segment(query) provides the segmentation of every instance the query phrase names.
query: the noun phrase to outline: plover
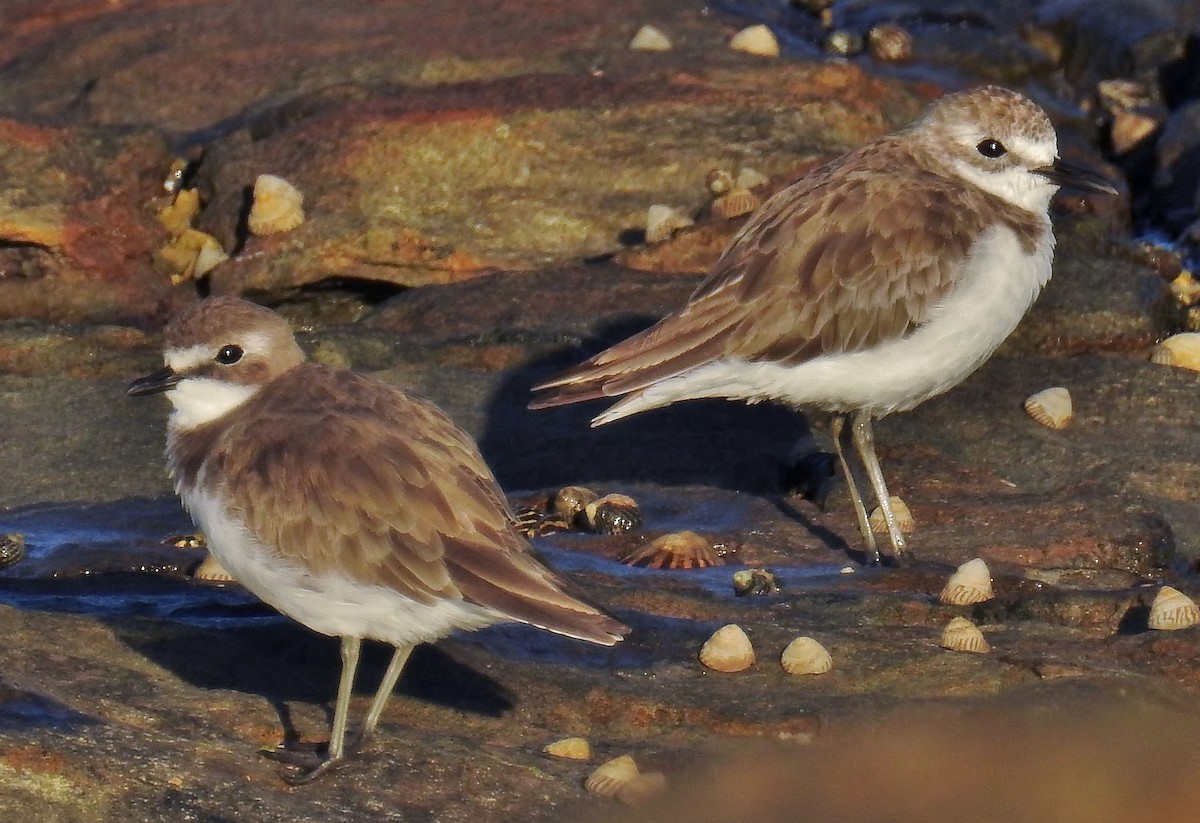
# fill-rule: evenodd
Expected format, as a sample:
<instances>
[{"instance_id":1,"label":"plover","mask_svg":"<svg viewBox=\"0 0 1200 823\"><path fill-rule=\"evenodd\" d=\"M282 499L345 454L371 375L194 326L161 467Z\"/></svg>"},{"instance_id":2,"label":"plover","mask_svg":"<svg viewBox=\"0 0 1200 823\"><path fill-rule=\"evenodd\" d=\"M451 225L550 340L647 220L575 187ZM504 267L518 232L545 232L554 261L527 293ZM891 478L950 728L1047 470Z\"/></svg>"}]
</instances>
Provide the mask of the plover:
<instances>
[{"instance_id":1,"label":"plover","mask_svg":"<svg viewBox=\"0 0 1200 823\"><path fill-rule=\"evenodd\" d=\"M645 331L607 349L574 369L534 387L533 409L603 398L624 397L591 421L596 426L689 398L729 398L754 402L769 400L835 412L831 432L869 554L880 559L863 502L847 463L843 440L852 440L885 517L895 558L906 552L873 444L872 419L910 409L958 384L983 363L1016 326L1050 277L1054 240L1047 207L1060 185L1091 192L1116 193L1104 177L1058 158L1056 131L1042 109L1015 91L989 86L942 97L914 125L837 158L774 195L753 214L685 305Z\"/></svg>"},{"instance_id":2,"label":"plover","mask_svg":"<svg viewBox=\"0 0 1200 823\"><path fill-rule=\"evenodd\" d=\"M131 383L130 396L165 392L173 407L168 424L167 461L176 489L220 563L244 586L268 604L317 632L341 638L342 670L327 755L275 750L293 783L314 779L372 734L411 650L417 643L434 641L457 629L474 630L502 621L517 621L590 642L612 646L629 628L571 594L565 584L535 558L474 441L435 406L354 372L307 363L286 321L274 312L241 299L222 297L199 301L174 318L164 330L164 369ZM396 648L355 744L346 745L349 702L362 639L386 641Z\"/></svg>"}]
</instances>

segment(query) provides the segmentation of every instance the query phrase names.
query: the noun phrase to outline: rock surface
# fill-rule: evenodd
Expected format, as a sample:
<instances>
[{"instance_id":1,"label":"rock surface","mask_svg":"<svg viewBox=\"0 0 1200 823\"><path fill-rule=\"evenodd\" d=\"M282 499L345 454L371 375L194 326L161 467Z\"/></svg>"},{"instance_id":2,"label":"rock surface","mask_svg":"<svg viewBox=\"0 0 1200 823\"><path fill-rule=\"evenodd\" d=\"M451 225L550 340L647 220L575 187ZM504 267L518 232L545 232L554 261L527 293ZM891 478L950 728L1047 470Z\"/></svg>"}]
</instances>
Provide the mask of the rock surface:
<instances>
[{"instance_id":1,"label":"rock surface","mask_svg":"<svg viewBox=\"0 0 1200 823\"><path fill-rule=\"evenodd\" d=\"M1104 163L1084 105L1107 128L1098 82L1126 70L1164 117L1184 124L1190 86L1187 4L1139 2L1135 25L1105 46L1112 20L1085 4L1007 1L980 8L841 2L823 24L820 1L737 5L743 15L660 0L548 4L510 0L457 12L440 3L219 2L58 0L6 7L0 49L0 534L23 533L28 554L0 573L0 818L25 821L330 820L795 819L799 803L810 819L984 819L969 809L1007 809L1006 820L1047 819L1039 798L1053 797L1058 820L1191 819L1195 806L1190 711L1200 690L1200 633L1148 631L1148 607L1162 582L1200 597L1200 400L1195 372L1150 363L1153 342L1187 323L1189 306L1169 289L1187 260L1140 244L1132 228L1155 215L1153 139L1118 157L1131 195L1106 201L1062 195L1056 203L1057 275L1011 340L960 388L876 426L885 474L916 520L914 565L870 569L840 479L823 508L780 492L780 466L800 435L828 450L827 419L770 407L699 401L592 430L597 406L528 412L530 385L647 324L685 299L741 223L714 218L703 181L711 167L758 169L775 189L827 158L910 120L938 93L983 78L1030 86L1052 110L1070 159ZM566 483L633 495L644 526L626 535L555 532L534 539L545 559L635 629L620 647L606 651L509 625L419 650L365 755L310 788L289 789L255 750L286 740L323 740L336 684L337 644L276 615L241 591L192 579L202 557L162 469L165 403L124 397L127 381L160 366L156 328L173 308L206 291L245 293L281 308L314 360L359 369L434 399L476 437L515 504L537 508ZM200 282L173 284L162 264L164 181L177 154L202 198L195 222L233 256ZM261 172L283 175L304 191L307 221L290 233L258 238L245 232L246 190ZM585 793L582 782L599 762L626 753L667 780L667 793L636 813ZM821 56L831 25L861 37L884 21L913 33L915 60L905 67ZM723 565L675 572L624 566L618 558L684 529L710 540ZM720 624L744 627L759 661L741 674L707 672L695 657ZM997 597L971 607L942 606L935 597L954 567L978 555L990 564ZM815 678L787 676L777 657L796 635L813 635L833 654L833 671ZM1070 388L1075 419L1061 432L1040 426L1021 409L1024 398L1051 385ZM776 27L785 55L773 60L729 51L729 36L759 19ZM661 244L644 244L644 213L655 202L680 207L698 222ZM981 626L992 653L961 655L938 647L942 627L958 615ZM735 596L732 574L769 568L782 586L773 594ZM541 747L570 734L590 739L591 763L551 759ZM387 658L372 644L352 709L359 719ZM630 52L627 42L647 22L671 37L670 52ZM1186 171L1192 136L1180 125L1175 154L1160 159ZM986 798L943 789L953 771ZM1186 174L1171 203L1189 204Z\"/></svg>"}]
</instances>

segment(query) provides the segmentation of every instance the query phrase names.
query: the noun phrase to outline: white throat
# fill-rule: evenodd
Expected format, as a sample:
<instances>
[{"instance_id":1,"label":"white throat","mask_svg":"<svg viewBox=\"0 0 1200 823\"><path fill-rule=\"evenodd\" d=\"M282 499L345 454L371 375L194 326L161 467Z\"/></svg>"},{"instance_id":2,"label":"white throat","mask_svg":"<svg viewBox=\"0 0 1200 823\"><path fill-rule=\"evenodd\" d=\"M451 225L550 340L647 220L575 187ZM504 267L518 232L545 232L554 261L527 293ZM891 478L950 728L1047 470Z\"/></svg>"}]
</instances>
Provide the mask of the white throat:
<instances>
[{"instance_id":1,"label":"white throat","mask_svg":"<svg viewBox=\"0 0 1200 823\"><path fill-rule=\"evenodd\" d=\"M210 378L190 377L182 380L167 395L174 408L167 424L173 431L188 431L213 421L236 409L250 399L257 391L259 386L237 384Z\"/></svg>"}]
</instances>

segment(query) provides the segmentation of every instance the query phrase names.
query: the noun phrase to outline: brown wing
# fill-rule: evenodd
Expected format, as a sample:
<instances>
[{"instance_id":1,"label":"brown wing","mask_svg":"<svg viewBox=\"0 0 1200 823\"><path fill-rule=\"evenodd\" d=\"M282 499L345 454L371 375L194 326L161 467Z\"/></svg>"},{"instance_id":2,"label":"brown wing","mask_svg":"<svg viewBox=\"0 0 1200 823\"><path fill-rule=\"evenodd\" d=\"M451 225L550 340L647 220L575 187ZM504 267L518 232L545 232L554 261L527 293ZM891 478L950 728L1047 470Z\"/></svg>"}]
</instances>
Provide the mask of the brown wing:
<instances>
[{"instance_id":1,"label":"brown wing","mask_svg":"<svg viewBox=\"0 0 1200 823\"><path fill-rule=\"evenodd\" d=\"M516 532L511 511L472 439L435 407L356 374L304 364L265 387L227 433L211 459L213 476L242 478L227 490L255 535L319 574L333 568L359 582L387 586L425 604L439 598L460 598L496 609L518 621L610 646L629 629L564 591L564 584L534 558L526 541Z\"/></svg>"},{"instance_id":2,"label":"brown wing","mask_svg":"<svg viewBox=\"0 0 1200 823\"><path fill-rule=\"evenodd\" d=\"M686 305L647 330L612 347L579 366L536 387L533 409L632 392L723 357L796 363L824 353L856 350L904 335L922 323L951 286L957 268L980 228L978 203L968 202L981 196L932 173L907 177L902 189L888 165L895 166L897 144L887 141L866 147L812 173L768 200L735 238Z\"/></svg>"}]
</instances>

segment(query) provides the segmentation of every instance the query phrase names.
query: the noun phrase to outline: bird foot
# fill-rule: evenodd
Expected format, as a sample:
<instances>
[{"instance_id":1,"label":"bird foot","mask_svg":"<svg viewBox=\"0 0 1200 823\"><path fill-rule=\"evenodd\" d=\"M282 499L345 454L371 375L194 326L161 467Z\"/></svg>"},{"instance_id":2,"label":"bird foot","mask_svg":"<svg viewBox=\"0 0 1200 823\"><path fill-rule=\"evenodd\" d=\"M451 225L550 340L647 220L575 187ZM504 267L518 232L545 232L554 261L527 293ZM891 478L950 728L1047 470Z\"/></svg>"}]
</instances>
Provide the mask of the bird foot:
<instances>
[{"instance_id":1,"label":"bird foot","mask_svg":"<svg viewBox=\"0 0 1200 823\"><path fill-rule=\"evenodd\" d=\"M343 756L336 758L328 757L328 743L300 743L289 746L281 745L261 749L259 754L282 765L279 772L282 779L291 785L304 785L314 781L323 775L340 767L360 751L369 739L370 735L361 732L348 740Z\"/></svg>"}]
</instances>

